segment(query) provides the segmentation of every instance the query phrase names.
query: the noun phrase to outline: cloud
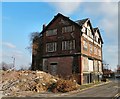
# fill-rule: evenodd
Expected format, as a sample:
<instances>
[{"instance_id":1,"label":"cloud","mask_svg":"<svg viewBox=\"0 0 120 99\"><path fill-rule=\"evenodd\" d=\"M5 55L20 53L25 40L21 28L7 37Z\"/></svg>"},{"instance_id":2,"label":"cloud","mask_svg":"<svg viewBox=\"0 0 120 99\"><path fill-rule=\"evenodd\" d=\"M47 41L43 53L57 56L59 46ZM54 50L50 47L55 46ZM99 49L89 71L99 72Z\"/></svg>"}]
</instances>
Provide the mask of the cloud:
<instances>
[{"instance_id":1,"label":"cloud","mask_svg":"<svg viewBox=\"0 0 120 99\"><path fill-rule=\"evenodd\" d=\"M118 63L118 46L114 45L107 45L103 47L103 52L104 50L103 56L104 56L103 60L107 62L108 65L109 63L109 69L111 67L112 70L116 70L115 69Z\"/></svg>"},{"instance_id":2,"label":"cloud","mask_svg":"<svg viewBox=\"0 0 120 99\"><path fill-rule=\"evenodd\" d=\"M17 47L13 44L9 42L2 42L2 45L8 48L15 48Z\"/></svg>"},{"instance_id":3,"label":"cloud","mask_svg":"<svg viewBox=\"0 0 120 99\"><path fill-rule=\"evenodd\" d=\"M112 69L116 68L116 66L118 63L118 3L113 2L111 3L106 2L108 3L103 2L105 3L88 3L84 4L84 6L83 11L93 19L92 21L94 21L98 22L97 24L100 29L103 39L104 42L103 47L103 58L109 65L110 67L111 65ZM102 30L104 31L101 31Z\"/></svg>"},{"instance_id":4,"label":"cloud","mask_svg":"<svg viewBox=\"0 0 120 99\"><path fill-rule=\"evenodd\" d=\"M58 14L58 12L65 14L63 15L70 15L74 13L79 7L81 3L82 2L53 2L49 3L49 4L55 7ZM80 0L80 1L81 1L82 0Z\"/></svg>"}]
</instances>

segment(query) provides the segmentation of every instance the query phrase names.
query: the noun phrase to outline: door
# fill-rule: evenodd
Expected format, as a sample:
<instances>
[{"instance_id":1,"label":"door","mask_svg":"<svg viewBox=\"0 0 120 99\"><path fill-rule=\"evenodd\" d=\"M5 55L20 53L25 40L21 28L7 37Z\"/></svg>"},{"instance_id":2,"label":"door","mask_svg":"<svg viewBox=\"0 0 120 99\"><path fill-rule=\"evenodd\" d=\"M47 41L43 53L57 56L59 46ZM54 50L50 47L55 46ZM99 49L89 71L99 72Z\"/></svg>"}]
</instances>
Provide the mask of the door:
<instances>
[{"instance_id":1,"label":"door","mask_svg":"<svg viewBox=\"0 0 120 99\"><path fill-rule=\"evenodd\" d=\"M51 69L51 73L52 75L56 75L57 73L57 63L51 63L50 65Z\"/></svg>"}]
</instances>

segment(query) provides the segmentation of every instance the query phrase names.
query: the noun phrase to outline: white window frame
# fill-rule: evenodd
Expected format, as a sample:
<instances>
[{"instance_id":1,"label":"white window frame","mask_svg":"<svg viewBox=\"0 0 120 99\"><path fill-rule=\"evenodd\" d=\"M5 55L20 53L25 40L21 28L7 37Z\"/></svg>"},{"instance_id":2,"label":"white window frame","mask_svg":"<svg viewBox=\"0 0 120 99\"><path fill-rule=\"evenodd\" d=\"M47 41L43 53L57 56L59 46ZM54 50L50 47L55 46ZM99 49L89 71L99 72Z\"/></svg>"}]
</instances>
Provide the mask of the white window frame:
<instances>
[{"instance_id":1,"label":"white window frame","mask_svg":"<svg viewBox=\"0 0 120 99\"><path fill-rule=\"evenodd\" d=\"M46 52L55 52L57 49L57 43L55 42L51 42L53 43L47 43L46 46Z\"/></svg>"},{"instance_id":2,"label":"white window frame","mask_svg":"<svg viewBox=\"0 0 120 99\"><path fill-rule=\"evenodd\" d=\"M62 41L62 50L74 50L75 48L75 40L72 40L68 41Z\"/></svg>"}]
</instances>

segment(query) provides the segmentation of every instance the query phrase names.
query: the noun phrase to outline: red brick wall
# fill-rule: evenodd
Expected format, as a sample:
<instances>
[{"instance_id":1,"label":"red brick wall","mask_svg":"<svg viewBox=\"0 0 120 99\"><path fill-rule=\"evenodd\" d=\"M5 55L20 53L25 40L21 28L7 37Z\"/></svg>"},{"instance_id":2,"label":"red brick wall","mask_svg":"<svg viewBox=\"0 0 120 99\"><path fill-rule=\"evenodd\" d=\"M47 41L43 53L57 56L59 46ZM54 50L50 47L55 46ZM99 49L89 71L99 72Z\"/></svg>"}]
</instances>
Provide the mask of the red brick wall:
<instances>
[{"instance_id":1,"label":"red brick wall","mask_svg":"<svg viewBox=\"0 0 120 99\"><path fill-rule=\"evenodd\" d=\"M51 68L50 70L51 66L50 63L58 63L57 66L57 74L55 75L63 75L64 77L69 76L72 74L72 67L73 61L73 57L53 57L49 58L44 58L47 59L48 63L48 72L51 73Z\"/></svg>"}]
</instances>

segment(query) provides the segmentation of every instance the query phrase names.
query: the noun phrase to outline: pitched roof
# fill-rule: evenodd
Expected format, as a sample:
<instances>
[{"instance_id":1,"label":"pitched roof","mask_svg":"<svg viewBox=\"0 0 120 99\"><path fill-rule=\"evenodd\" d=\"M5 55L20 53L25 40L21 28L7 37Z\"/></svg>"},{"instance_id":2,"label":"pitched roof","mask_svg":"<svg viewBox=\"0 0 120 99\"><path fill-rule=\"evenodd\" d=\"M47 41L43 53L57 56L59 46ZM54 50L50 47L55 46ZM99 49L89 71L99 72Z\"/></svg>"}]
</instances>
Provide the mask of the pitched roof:
<instances>
[{"instance_id":1,"label":"pitched roof","mask_svg":"<svg viewBox=\"0 0 120 99\"><path fill-rule=\"evenodd\" d=\"M82 26L88 19L89 21L89 18L84 19L75 21L78 25Z\"/></svg>"},{"instance_id":2,"label":"pitched roof","mask_svg":"<svg viewBox=\"0 0 120 99\"><path fill-rule=\"evenodd\" d=\"M96 30L97 32L98 30L98 33L102 42L103 45L103 41L98 27L95 28L93 28L94 34Z\"/></svg>"},{"instance_id":3,"label":"pitched roof","mask_svg":"<svg viewBox=\"0 0 120 99\"><path fill-rule=\"evenodd\" d=\"M55 16L54 17L50 23L42 30L40 34L44 33L47 29L59 16L63 17L71 22L79 27L81 25L79 25L70 19L68 18L70 17L67 17L59 13Z\"/></svg>"},{"instance_id":4,"label":"pitched roof","mask_svg":"<svg viewBox=\"0 0 120 99\"><path fill-rule=\"evenodd\" d=\"M100 37L102 41L102 45L103 43L102 36L101 38L100 32L98 28L92 28L92 26L89 18L83 19L81 20L73 21L70 19L68 19L70 18L65 16L60 13L59 13L55 16L54 17L50 23L41 31L40 35L44 33L48 28L59 16L63 17L74 24L80 28L81 28L81 27L87 20L90 24L90 26L93 34L94 36L94 31L98 30L99 32Z\"/></svg>"}]
</instances>

